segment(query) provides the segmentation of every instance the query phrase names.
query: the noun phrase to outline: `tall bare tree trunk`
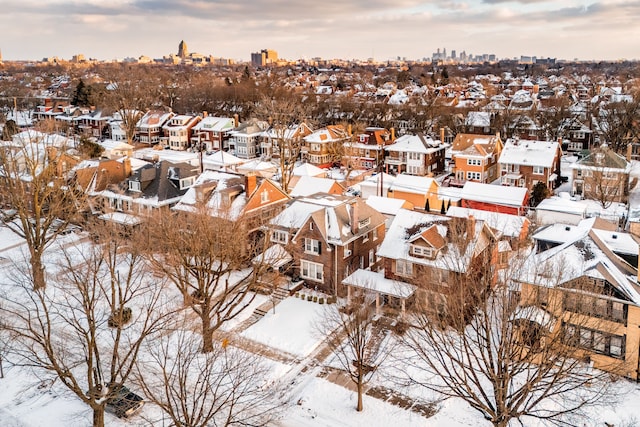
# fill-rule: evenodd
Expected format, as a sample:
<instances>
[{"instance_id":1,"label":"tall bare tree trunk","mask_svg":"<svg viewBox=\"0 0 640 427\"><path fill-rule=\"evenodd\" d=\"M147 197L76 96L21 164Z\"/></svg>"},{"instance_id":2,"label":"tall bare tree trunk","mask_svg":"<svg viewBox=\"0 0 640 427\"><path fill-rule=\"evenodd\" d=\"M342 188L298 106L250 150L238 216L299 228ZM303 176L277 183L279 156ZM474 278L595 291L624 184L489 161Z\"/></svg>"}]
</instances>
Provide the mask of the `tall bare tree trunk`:
<instances>
[{"instance_id":1,"label":"tall bare tree trunk","mask_svg":"<svg viewBox=\"0 0 640 427\"><path fill-rule=\"evenodd\" d=\"M99 407L93 408L93 421L92 426L95 427L104 427L104 408L105 407L101 406Z\"/></svg>"},{"instance_id":2,"label":"tall bare tree trunk","mask_svg":"<svg viewBox=\"0 0 640 427\"><path fill-rule=\"evenodd\" d=\"M30 263L32 268L33 280L33 284L34 290L44 289L46 286L44 267L42 264L42 258L41 253L37 252L31 257Z\"/></svg>"},{"instance_id":3,"label":"tall bare tree trunk","mask_svg":"<svg viewBox=\"0 0 640 427\"><path fill-rule=\"evenodd\" d=\"M359 412L363 411L363 391L364 385L363 387L363 382L360 378L357 383L357 393L358 397L357 406L357 411Z\"/></svg>"},{"instance_id":4,"label":"tall bare tree trunk","mask_svg":"<svg viewBox=\"0 0 640 427\"><path fill-rule=\"evenodd\" d=\"M203 353L209 353L213 351L213 339L211 327L211 322L207 315L202 314L202 331L203 347L202 349Z\"/></svg>"}]
</instances>

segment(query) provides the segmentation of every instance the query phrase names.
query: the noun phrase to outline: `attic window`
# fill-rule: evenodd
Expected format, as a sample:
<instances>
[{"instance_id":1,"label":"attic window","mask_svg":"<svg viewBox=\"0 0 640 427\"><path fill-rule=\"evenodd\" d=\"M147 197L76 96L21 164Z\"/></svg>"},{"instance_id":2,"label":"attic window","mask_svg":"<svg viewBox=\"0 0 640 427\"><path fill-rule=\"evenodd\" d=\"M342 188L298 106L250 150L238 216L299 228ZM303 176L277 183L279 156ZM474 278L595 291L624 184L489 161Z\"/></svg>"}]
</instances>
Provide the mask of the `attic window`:
<instances>
[{"instance_id":1,"label":"attic window","mask_svg":"<svg viewBox=\"0 0 640 427\"><path fill-rule=\"evenodd\" d=\"M265 203L269 201L269 193L265 190L261 192L261 203Z\"/></svg>"},{"instance_id":2,"label":"attic window","mask_svg":"<svg viewBox=\"0 0 640 427\"><path fill-rule=\"evenodd\" d=\"M141 191L140 182L138 181L130 180L129 183L129 190L132 191L139 192Z\"/></svg>"},{"instance_id":3,"label":"attic window","mask_svg":"<svg viewBox=\"0 0 640 427\"><path fill-rule=\"evenodd\" d=\"M371 221L371 218L369 217L359 221L358 224L358 228L360 229L365 227L369 225Z\"/></svg>"},{"instance_id":4,"label":"attic window","mask_svg":"<svg viewBox=\"0 0 640 427\"><path fill-rule=\"evenodd\" d=\"M571 229L568 225L566 228L565 226L565 231L570 231Z\"/></svg>"},{"instance_id":5,"label":"attic window","mask_svg":"<svg viewBox=\"0 0 640 427\"><path fill-rule=\"evenodd\" d=\"M188 177L180 180L180 190L191 187L195 181L195 177Z\"/></svg>"},{"instance_id":6,"label":"attic window","mask_svg":"<svg viewBox=\"0 0 640 427\"><path fill-rule=\"evenodd\" d=\"M433 248L416 245L411 245L411 253L416 256L425 257L433 257L434 253L434 249Z\"/></svg>"},{"instance_id":7,"label":"attic window","mask_svg":"<svg viewBox=\"0 0 640 427\"><path fill-rule=\"evenodd\" d=\"M612 239L617 239L618 236L615 234L613 234L612 237Z\"/></svg>"}]
</instances>

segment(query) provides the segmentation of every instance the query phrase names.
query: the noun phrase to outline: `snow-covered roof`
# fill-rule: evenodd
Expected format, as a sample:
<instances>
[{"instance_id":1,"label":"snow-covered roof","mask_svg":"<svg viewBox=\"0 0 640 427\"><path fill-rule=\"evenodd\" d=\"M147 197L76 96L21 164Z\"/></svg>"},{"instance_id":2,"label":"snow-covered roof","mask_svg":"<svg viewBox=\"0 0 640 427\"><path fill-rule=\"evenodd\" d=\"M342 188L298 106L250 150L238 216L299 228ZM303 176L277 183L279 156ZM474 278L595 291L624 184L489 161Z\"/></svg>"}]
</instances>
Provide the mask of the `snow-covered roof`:
<instances>
[{"instance_id":1,"label":"snow-covered roof","mask_svg":"<svg viewBox=\"0 0 640 427\"><path fill-rule=\"evenodd\" d=\"M430 177L418 176L403 174L398 174L390 187L390 191L401 191L424 195L430 192L434 183L437 187L439 186L435 180Z\"/></svg>"},{"instance_id":2,"label":"snow-covered roof","mask_svg":"<svg viewBox=\"0 0 640 427\"><path fill-rule=\"evenodd\" d=\"M192 212L196 210L198 202L206 202L206 208L208 213L213 217L218 217L233 220L237 219L241 214L246 205L247 199L244 184L244 178L241 176L217 171L205 170L174 207L173 210Z\"/></svg>"},{"instance_id":3,"label":"snow-covered roof","mask_svg":"<svg viewBox=\"0 0 640 427\"><path fill-rule=\"evenodd\" d=\"M274 226L285 227L283 228L299 229L306 221L309 215L323 208L322 205L312 203L298 200L292 202L289 206L272 219L270 220L270 224Z\"/></svg>"},{"instance_id":4,"label":"snow-covered roof","mask_svg":"<svg viewBox=\"0 0 640 427\"><path fill-rule=\"evenodd\" d=\"M293 169L292 175L297 176L304 176L325 177L326 175L326 170L320 168L316 166L309 163L303 163Z\"/></svg>"},{"instance_id":5,"label":"snow-covered roof","mask_svg":"<svg viewBox=\"0 0 640 427\"><path fill-rule=\"evenodd\" d=\"M408 202L402 199L394 199L385 197L375 196L371 196L366 199L366 203L370 206L375 209L379 212L386 215L396 215L398 211L402 209L404 204Z\"/></svg>"},{"instance_id":6,"label":"snow-covered roof","mask_svg":"<svg viewBox=\"0 0 640 427\"><path fill-rule=\"evenodd\" d=\"M221 150L209 155L203 157L203 165L205 169L218 169L230 166L234 166L245 162L245 160L239 158L232 155L227 152Z\"/></svg>"},{"instance_id":7,"label":"snow-covered roof","mask_svg":"<svg viewBox=\"0 0 640 427\"><path fill-rule=\"evenodd\" d=\"M505 143L499 159L499 164L508 164L528 166L540 166L550 168L553 166L555 158L559 153L559 145L557 141L537 141L508 139Z\"/></svg>"},{"instance_id":8,"label":"snow-covered roof","mask_svg":"<svg viewBox=\"0 0 640 427\"><path fill-rule=\"evenodd\" d=\"M522 206L528 194L528 188L486 184L468 181L465 184L461 193L461 198L466 200L475 201L507 206Z\"/></svg>"},{"instance_id":9,"label":"snow-covered roof","mask_svg":"<svg viewBox=\"0 0 640 427\"><path fill-rule=\"evenodd\" d=\"M450 206L447 212L447 216L463 218L467 218L471 216L486 223L490 227L501 232L503 235L516 238L520 236L524 226L530 221L526 217L496 212L492 212L455 206Z\"/></svg>"},{"instance_id":10,"label":"snow-covered roof","mask_svg":"<svg viewBox=\"0 0 640 427\"><path fill-rule=\"evenodd\" d=\"M343 285L351 286L400 298L407 298L411 296L417 288L416 286L406 283L385 278L383 274L371 271L370 270L358 269L342 281Z\"/></svg>"},{"instance_id":11,"label":"snow-covered roof","mask_svg":"<svg viewBox=\"0 0 640 427\"><path fill-rule=\"evenodd\" d=\"M556 196L552 196L540 202L536 208L536 210L540 210L556 212L566 213L583 216L584 218L587 208L584 204L564 198Z\"/></svg>"},{"instance_id":12,"label":"snow-covered roof","mask_svg":"<svg viewBox=\"0 0 640 427\"><path fill-rule=\"evenodd\" d=\"M426 154L432 153L443 148L443 144L439 141L434 140L430 137L422 134L416 135L404 135L396 139L394 143L387 146L385 146L385 151L394 152L408 152Z\"/></svg>"},{"instance_id":13,"label":"snow-covered roof","mask_svg":"<svg viewBox=\"0 0 640 427\"><path fill-rule=\"evenodd\" d=\"M274 268L279 268L285 265L293 260L293 257L286 250L282 245L278 244L274 244L268 248L262 253L254 257L251 261L255 264L265 264L269 265Z\"/></svg>"},{"instance_id":14,"label":"snow-covered roof","mask_svg":"<svg viewBox=\"0 0 640 427\"><path fill-rule=\"evenodd\" d=\"M183 162L195 166L199 166L199 154L186 151L163 150L159 150L152 148L144 148L133 151L133 156L139 159L150 161L169 161L173 163L179 163Z\"/></svg>"},{"instance_id":15,"label":"snow-covered roof","mask_svg":"<svg viewBox=\"0 0 640 427\"><path fill-rule=\"evenodd\" d=\"M320 178L312 176L300 176L293 189L289 192L292 197L306 196L320 192L328 193L333 186L337 184L337 181L329 178Z\"/></svg>"},{"instance_id":16,"label":"snow-covered roof","mask_svg":"<svg viewBox=\"0 0 640 427\"><path fill-rule=\"evenodd\" d=\"M204 118L197 124L193 127L193 131L204 131L221 132L233 130L235 126L235 122L233 118L228 118L208 116Z\"/></svg>"},{"instance_id":17,"label":"snow-covered roof","mask_svg":"<svg viewBox=\"0 0 640 427\"><path fill-rule=\"evenodd\" d=\"M447 251L440 251L435 259L413 256L410 250L410 242L412 238L435 226L438 233L444 240L447 234L448 223L452 218L402 209L396 215L378 250L377 255L385 258L405 260L417 264L426 265L445 270L464 272L468 267L473 254L474 248L478 241L477 237L484 224L480 219L475 221L474 235L469 239L470 243L460 250L458 245L447 243Z\"/></svg>"}]
</instances>

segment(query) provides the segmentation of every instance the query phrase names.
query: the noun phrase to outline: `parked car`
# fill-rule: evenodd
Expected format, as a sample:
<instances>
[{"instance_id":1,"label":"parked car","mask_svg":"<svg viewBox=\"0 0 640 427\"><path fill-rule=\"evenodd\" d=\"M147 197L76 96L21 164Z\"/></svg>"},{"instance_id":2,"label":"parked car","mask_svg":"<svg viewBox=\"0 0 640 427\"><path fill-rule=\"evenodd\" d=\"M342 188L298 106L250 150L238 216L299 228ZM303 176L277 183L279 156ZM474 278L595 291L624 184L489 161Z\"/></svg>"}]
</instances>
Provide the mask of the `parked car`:
<instances>
[{"instance_id":1,"label":"parked car","mask_svg":"<svg viewBox=\"0 0 640 427\"><path fill-rule=\"evenodd\" d=\"M132 392L125 386L121 384L113 384L109 386L109 395L106 404L106 410L114 414L119 418L128 418L138 413L144 405L144 399L138 395Z\"/></svg>"}]
</instances>

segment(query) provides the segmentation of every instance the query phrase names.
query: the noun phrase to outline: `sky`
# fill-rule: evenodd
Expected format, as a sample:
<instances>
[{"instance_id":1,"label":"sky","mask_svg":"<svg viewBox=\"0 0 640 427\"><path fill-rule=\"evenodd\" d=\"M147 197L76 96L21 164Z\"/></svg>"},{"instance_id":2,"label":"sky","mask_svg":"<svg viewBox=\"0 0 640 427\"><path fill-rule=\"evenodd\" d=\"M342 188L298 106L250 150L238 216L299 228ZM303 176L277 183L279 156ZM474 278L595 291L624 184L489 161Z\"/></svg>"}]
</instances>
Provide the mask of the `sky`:
<instances>
[{"instance_id":1,"label":"sky","mask_svg":"<svg viewBox=\"0 0 640 427\"><path fill-rule=\"evenodd\" d=\"M190 52L238 60L250 60L250 53L266 48L276 50L282 59L310 58L373 59L382 61L399 57L411 60L429 58L438 48L473 54L496 54L498 58L511 58L525 55L563 59L598 60L640 59L640 1L630 0L306 0L2 0L0 19L0 49L4 60L35 60L55 56L66 59L80 53L89 58L108 60L145 55L154 58L176 53L181 40L185 41Z\"/></svg>"}]
</instances>

